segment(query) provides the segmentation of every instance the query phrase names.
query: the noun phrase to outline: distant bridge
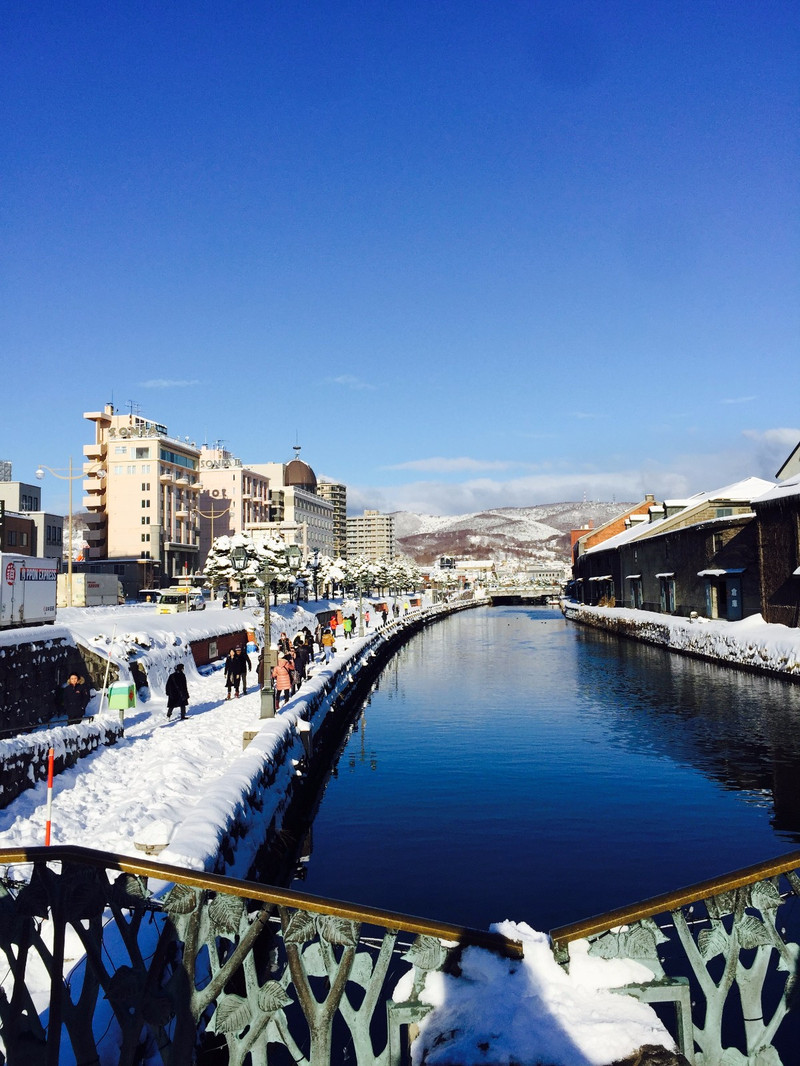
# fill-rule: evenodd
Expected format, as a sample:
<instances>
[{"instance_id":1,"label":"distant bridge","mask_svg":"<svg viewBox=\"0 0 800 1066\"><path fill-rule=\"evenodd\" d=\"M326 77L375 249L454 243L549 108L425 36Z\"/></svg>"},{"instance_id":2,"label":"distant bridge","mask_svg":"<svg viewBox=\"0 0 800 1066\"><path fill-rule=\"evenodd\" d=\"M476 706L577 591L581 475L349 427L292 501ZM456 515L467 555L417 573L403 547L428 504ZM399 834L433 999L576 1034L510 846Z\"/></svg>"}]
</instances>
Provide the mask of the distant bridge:
<instances>
[{"instance_id":1,"label":"distant bridge","mask_svg":"<svg viewBox=\"0 0 800 1066\"><path fill-rule=\"evenodd\" d=\"M487 590L487 595L493 605L540 604L544 604L551 600L559 599L563 594L563 590L560 585L542 586L536 586L508 589Z\"/></svg>"}]
</instances>

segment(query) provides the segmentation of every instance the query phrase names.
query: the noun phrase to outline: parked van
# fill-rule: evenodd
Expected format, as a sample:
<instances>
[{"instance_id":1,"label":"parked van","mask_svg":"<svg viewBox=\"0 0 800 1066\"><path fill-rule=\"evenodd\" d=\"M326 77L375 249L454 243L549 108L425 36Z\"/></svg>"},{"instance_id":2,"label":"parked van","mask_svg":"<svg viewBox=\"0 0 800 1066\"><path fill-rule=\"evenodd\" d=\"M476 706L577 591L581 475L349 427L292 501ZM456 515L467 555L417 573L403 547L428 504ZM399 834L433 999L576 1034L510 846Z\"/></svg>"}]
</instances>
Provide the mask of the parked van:
<instances>
[{"instance_id":1,"label":"parked van","mask_svg":"<svg viewBox=\"0 0 800 1066\"><path fill-rule=\"evenodd\" d=\"M157 610L161 613L168 614L184 611L205 610L205 599L195 586L175 586L162 591Z\"/></svg>"}]
</instances>

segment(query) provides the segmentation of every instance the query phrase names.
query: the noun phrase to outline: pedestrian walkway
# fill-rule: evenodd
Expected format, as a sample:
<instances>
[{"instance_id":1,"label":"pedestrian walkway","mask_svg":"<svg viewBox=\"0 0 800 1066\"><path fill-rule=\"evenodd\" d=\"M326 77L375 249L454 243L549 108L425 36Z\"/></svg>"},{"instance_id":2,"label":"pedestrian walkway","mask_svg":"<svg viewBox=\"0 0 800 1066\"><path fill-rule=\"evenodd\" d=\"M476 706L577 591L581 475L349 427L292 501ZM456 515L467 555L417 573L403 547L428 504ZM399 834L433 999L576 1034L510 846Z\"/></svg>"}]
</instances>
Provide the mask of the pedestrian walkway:
<instances>
[{"instance_id":1,"label":"pedestrian walkway","mask_svg":"<svg viewBox=\"0 0 800 1066\"><path fill-rule=\"evenodd\" d=\"M100 748L55 778L52 817L52 843L81 845L129 855L139 855L133 841L153 819L177 823L241 751L243 731L258 727L261 700L254 671L249 674L248 692L238 700L226 702L222 671L204 677L192 669L188 674L190 698L187 720L166 719L166 697L153 696L126 716L124 737L115 746ZM0 841L5 848L43 844L46 815L46 783L41 783L23 793L0 813Z\"/></svg>"}]
</instances>

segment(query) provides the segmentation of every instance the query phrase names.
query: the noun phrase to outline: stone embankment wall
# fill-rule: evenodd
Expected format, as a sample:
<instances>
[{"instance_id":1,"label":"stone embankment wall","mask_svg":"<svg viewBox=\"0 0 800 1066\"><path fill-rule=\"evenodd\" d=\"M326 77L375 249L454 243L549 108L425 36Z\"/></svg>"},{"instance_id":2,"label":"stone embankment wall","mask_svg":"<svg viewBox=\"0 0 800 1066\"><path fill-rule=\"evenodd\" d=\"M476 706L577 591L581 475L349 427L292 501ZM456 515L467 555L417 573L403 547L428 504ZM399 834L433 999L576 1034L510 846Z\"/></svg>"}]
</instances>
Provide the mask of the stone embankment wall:
<instances>
[{"instance_id":1,"label":"stone embankment wall","mask_svg":"<svg viewBox=\"0 0 800 1066\"><path fill-rule=\"evenodd\" d=\"M46 723L60 714L58 695L70 672L75 671L89 679L90 673L88 664L82 650L77 647L69 631L62 627L50 625L22 629L4 630L0 636L0 736L9 736L33 729Z\"/></svg>"},{"instance_id":2,"label":"stone embankment wall","mask_svg":"<svg viewBox=\"0 0 800 1066\"><path fill-rule=\"evenodd\" d=\"M170 834L166 849L158 854L161 862L245 878L263 848L269 849L280 833L286 812L306 778L328 768L362 699L367 694L378 673L397 648L419 630L453 612L489 601L473 600L412 611L407 618L392 622L362 639L357 639L327 667L319 671L274 718L264 719L261 728L227 772L211 785L205 797ZM163 831L162 811L153 810L154 823ZM148 826L144 826L141 835L147 839Z\"/></svg>"},{"instance_id":3,"label":"stone embankment wall","mask_svg":"<svg viewBox=\"0 0 800 1066\"><path fill-rule=\"evenodd\" d=\"M752 616L739 622L698 618L692 619L629 609L592 607L565 600L561 606L567 619L598 628L622 636L661 646L669 650L742 669L767 673L800 683L800 630L764 622L761 616Z\"/></svg>"},{"instance_id":4,"label":"stone embankment wall","mask_svg":"<svg viewBox=\"0 0 800 1066\"><path fill-rule=\"evenodd\" d=\"M48 777L49 748L54 749L54 773L57 774L76 763L78 759L105 745L113 744L123 733L123 727L117 716L109 713L76 725L53 726L33 734L0 739L0 808L4 808L22 792Z\"/></svg>"}]
</instances>

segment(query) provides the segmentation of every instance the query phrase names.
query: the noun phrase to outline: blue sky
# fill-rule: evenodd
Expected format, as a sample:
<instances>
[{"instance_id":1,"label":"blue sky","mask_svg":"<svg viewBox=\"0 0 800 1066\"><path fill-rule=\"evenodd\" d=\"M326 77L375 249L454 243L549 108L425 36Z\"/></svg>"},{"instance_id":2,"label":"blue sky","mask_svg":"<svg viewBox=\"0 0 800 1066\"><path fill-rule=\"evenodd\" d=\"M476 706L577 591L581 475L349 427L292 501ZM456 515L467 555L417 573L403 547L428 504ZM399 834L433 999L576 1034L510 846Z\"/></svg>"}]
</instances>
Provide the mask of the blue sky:
<instances>
[{"instance_id":1,"label":"blue sky","mask_svg":"<svg viewBox=\"0 0 800 1066\"><path fill-rule=\"evenodd\" d=\"M3 104L0 332L7 383L2 455L26 481L40 462L62 468L92 437L82 414L112 400L199 442L221 440L246 462L288 459L296 442L316 472L347 483L352 505L446 513L583 498L624 500L702 491L753 474L770 477L798 441L800 18L796 2L447 2L108 3L14 4L5 6L0 75ZM65 488L49 482L43 505L64 505Z\"/></svg>"}]
</instances>

